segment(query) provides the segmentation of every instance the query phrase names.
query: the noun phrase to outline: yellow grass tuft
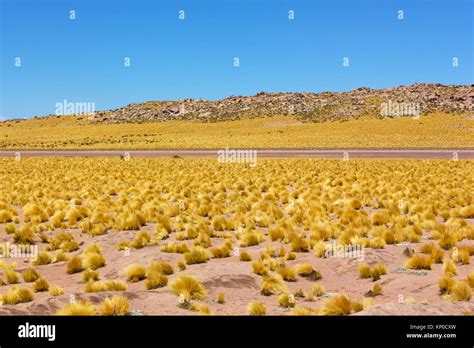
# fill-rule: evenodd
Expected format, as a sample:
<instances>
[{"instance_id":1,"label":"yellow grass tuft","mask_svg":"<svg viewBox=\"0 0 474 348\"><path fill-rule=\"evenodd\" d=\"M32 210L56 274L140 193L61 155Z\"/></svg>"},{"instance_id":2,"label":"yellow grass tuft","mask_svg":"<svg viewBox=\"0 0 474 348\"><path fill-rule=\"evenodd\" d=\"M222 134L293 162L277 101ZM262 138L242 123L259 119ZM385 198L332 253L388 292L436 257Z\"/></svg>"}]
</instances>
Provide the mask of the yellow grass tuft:
<instances>
[{"instance_id":1,"label":"yellow grass tuft","mask_svg":"<svg viewBox=\"0 0 474 348\"><path fill-rule=\"evenodd\" d=\"M174 273L174 269L173 269L172 265L166 262L160 262L152 261L149 268L149 272L156 272L160 273L164 275L170 275Z\"/></svg>"},{"instance_id":2,"label":"yellow grass tuft","mask_svg":"<svg viewBox=\"0 0 474 348\"><path fill-rule=\"evenodd\" d=\"M35 234L31 226L29 225L23 225L17 230L13 233L13 240L18 244L34 244Z\"/></svg>"},{"instance_id":3,"label":"yellow grass tuft","mask_svg":"<svg viewBox=\"0 0 474 348\"><path fill-rule=\"evenodd\" d=\"M443 263L443 270L445 275L452 276L457 274L457 269L455 264L453 260L449 259Z\"/></svg>"},{"instance_id":4,"label":"yellow grass tuft","mask_svg":"<svg viewBox=\"0 0 474 348\"><path fill-rule=\"evenodd\" d=\"M353 304L349 297L343 294L339 294L325 301L321 310L321 315L336 316L347 315L351 314L353 308Z\"/></svg>"},{"instance_id":5,"label":"yellow grass tuft","mask_svg":"<svg viewBox=\"0 0 474 348\"><path fill-rule=\"evenodd\" d=\"M277 268L277 271L284 280L290 282L295 282L296 280L296 274L295 270L286 266L285 266Z\"/></svg>"},{"instance_id":6,"label":"yellow grass tuft","mask_svg":"<svg viewBox=\"0 0 474 348\"><path fill-rule=\"evenodd\" d=\"M244 232L240 237L239 245L242 247L247 247L254 246L259 244L264 241L264 236L262 233L253 231L254 232Z\"/></svg>"},{"instance_id":7,"label":"yellow grass tuft","mask_svg":"<svg viewBox=\"0 0 474 348\"><path fill-rule=\"evenodd\" d=\"M247 310L248 314L252 316L262 316L266 315L267 308L266 307L262 302L258 301L253 301L248 305Z\"/></svg>"},{"instance_id":8,"label":"yellow grass tuft","mask_svg":"<svg viewBox=\"0 0 474 348\"><path fill-rule=\"evenodd\" d=\"M129 310L129 305L128 300L126 297L119 295L114 296L105 298L100 309L100 313L105 316L123 316L128 314Z\"/></svg>"},{"instance_id":9,"label":"yellow grass tuft","mask_svg":"<svg viewBox=\"0 0 474 348\"><path fill-rule=\"evenodd\" d=\"M467 275L466 282L472 287L470 288L474 288L474 271L472 271Z\"/></svg>"},{"instance_id":10,"label":"yellow grass tuft","mask_svg":"<svg viewBox=\"0 0 474 348\"><path fill-rule=\"evenodd\" d=\"M268 270L269 271L267 267L261 260L258 260L251 263L253 271L255 274L263 276L268 274Z\"/></svg>"},{"instance_id":11,"label":"yellow grass tuft","mask_svg":"<svg viewBox=\"0 0 474 348\"><path fill-rule=\"evenodd\" d=\"M180 277L172 282L170 286L171 291L175 294L179 296L184 299L184 301L190 302L192 300L201 300L205 299L206 295L206 291L203 285L194 277L190 275L181 275Z\"/></svg>"},{"instance_id":12,"label":"yellow grass tuft","mask_svg":"<svg viewBox=\"0 0 474 348\"><path fill-rule=\"evenodd\" d=\"M58 262L67 261L69 259L68 254L62 251L58 251L55 255L54 262Z\"/></svg>"},{"instance_id":13,"label":"yellow grass tuft","mask_svg":"<svg viewBox=\"0 0 474 348\"><path fill-rule=\"evenodd\" d=\"M90 302L86 301L76 301L78 302L69 303L65 305L57 311L57 315L64 316L91 316L95 315L95 308Z\"/></svg>"},{"instance_id":14,"label":"yellow grass tuft","mask_svg":"<svg viewBox=\"0 0 474 348\"><path fill-rule=\"evenodd\" d=\"M95 281L99 280L99 272L100 271L96 270L87 269L86 271L82 273L81 278L84 283L88 283L91 281Z\"/></svg>"},{"instance_id":15,"label":"yellow grass tuft","mask_svg":"<svg viewBox=\"0 0 474 348\"><path fill-rule=\"evenodd\" d=\"M273 274L268 276L264 276L262 281L261 294L265 296L269 296L273 294L279 294L288 292L288 290L282 277L278 274Z\"/></svg>"},{"instance_id":16,"label":"yellow grass tuft","mask_svg":"<svg viewBox=\"0 0 474 348\"><path fill-rule=\"evenodd\" d=\"M50 296L58 296L64 294L64 289L61 288L56 286L50 286L48 292Z\"/></svg>"},{"instance_id":17,"label":"yellow grass tuft","mask_svg":"<svg viewBox=\"0 0 474 348\"><path fill-rule=\"evenodd\" d=\"M180 261L177 264L178 267L180 271L184 271L186 268L186 264L184 262Z\"/></svg>"},{"instance_id":18,"label":"yellow grass tuft","mask_svg":"<svg viewBox=\"0 0 474 348\"><path fill-rule=\"evenodd\" d=\"M35 258L31 261L31 263L38 266L41 265L46 265L51 263L52 261L52 259L49 253L47 252L39 252Z\"/></svg>"},{"instance_id":19,"label":"yellow grass tuft","mask_svg":"<svg viewBox=\"0 0 474 348\"><path fill-rule=\"evenodd\" d=\"M367 264L360 264L358 268L359 272L359 277L363 279L372 277L371 276L371 269L369 265Z\"/></svg>"},{"instance_id":20,"label":"yellow grass tuft","mask_svg":"<svg viewBox=\"0 0 474 348\"><path fill-rule=\"evenodd\" d=\"M43 292L48 291L49 287L49 284L45 278L39 278L34 282L33 286L33 290L36 292Z\"/></svg>"},{"instance_id":21,"label":"yellow grass tuft","mask_svg":"<svg viewBox=\"0 0 474 348\"><path fill-rule=\"evenodd\" d=\"M296 272L301 276L313 281L318 280L322 278L320 273L312 268L312 265L308 263L304 263L306 264L300 264L296 265Z\"/></svg>"},{"instance_id":22,"label":"yellow grass tuft","mask_svg":"<svg viewBox=\"0 0 474 348\"><path fill-rule=\"evenodd\" d=\"M186 264L190 265L195 264L204 263L208 261L209 259L209 255L207 251L207 250L202 247L198 246L196 246L191 248L189 252L184 253L184 258L186 262Z\"/></svg>"},{"instance_id":23,"label":"yellow grass tuft","mask_svg":"<svg viewBox=\"0 0 474 348\"><path fill-rule=\"evenodd\" d=\"M126 275L128 281L133 282L137 282L146 278L147 271L146 267L140 264L131 264L127 266L124 270L124 274Z\"/></svg>"},{"instance_id":24,"label":"yellow grass tuft","mask_svg":"<svg viewBox=\"0 0 474 348\"><path fill-rule=\"evenodd\" d=\"M456 301L468 301L471 299L472 295L472 290L470 286L464 281L458 281L452 288L451 293L452 299Z\"/></svg>"},{"instance_id":25,"label":"yellow grass tuft","mask_svg":"<svg viewBox=\"0 0 474 348\"><path fill-rule=\"evenodd\" d=\"M83 262L84 268L86 268L94 270L105 266L105 259L103 255L99 253L94 251L89 251L91 252L85 252L83 255Z\"/></svg>"},{"instance_id":26,"label":"yellow grass tuft","mask_svg":"<svg viewBox=\"0 0 474 348\"><path fill-rule=\"evenodd\" d=\"M92 281L88 283L84 286L84 292L92 292L113 291L123 291L127 290L127 285L123 282L119 280L106 279L108 280L104 280L92 282Z\"/></svg>"},{"instance_id":27,"label":"yellow grass tuft","mask_svg":"<svg viewBox=\"0 0 474 348\"><path fill-rule=\"evenodd\" d=\"M439 278L438 282L441 294L450 293L452 290L456 282L454 278L451 276L446 275L440 278Z\"/></svg>"},{"instance_id":28,"label":"yellow grass tuft","mask_svg":"<svg viewBox=\"0 0 474 348\"><path fill-rule=\"evenodd\" d=\"M424 255L415 255L408 259L405 263L405 267L409 269L421 270L422 269L430 270L431 268L432 260L430 256Z\"/></svg>"},{"instance_id":29,"label":"yellow grass tuft","mask_svg":"<svg viewBox=\"0 0 474 348\"><path fill-rule=\"evenodd\" d=\"M294 307L296 302L293 294L285 293L278 295L278 301L279 305L285 308L292 308Z\"/></svg>"},{"instance_id":30,"label":"yellow grass tuft","mask_svg":"<svg viewBox=\"0 0 474 348\"><path fill-rule=\"evenodd\" d=\"M239 260L241 261L248 262L252 260L252 258L251 254L245 251L243 252L241 252L239 256Z\"/></svg>"},{"instance_id":31,"label":"yellow grass tuft","mask_svg":"<svg viewBox=\"0 0 474 348\"><path fill-rule=\"evenodd\" d=\"M33 292L30 289L17 286L13 286L9 291L2 295L1 296L1 301L5 304L10 304L14 305L20 303L22 303L31 302L34 298Z\"/></svg>"},{"instance_id":32,"label":"yellow grass tuft","mask_svg":"<svg viewBox=\"0 0 474 348\"><path fill-rule=\"evenodd\" d=\"M26 282L33 282L37 280L40 276L38 272L34 269L33 268L29 268L22 272L22 274L23 280Z\"/></svg>"},{"instance_id":33,"label":"yellow grass tuft","mask_svg":"<svg viewBox=\"0 0 474 348\"><path fill-rule=\"evenodd\" d=\"M222 293L220 293L217 298L216 301L216 302L220 304L224 304L225 302L225 295Z\"/></svg>"},{"instance_id":34,"label":"yellow grass tuft","mask_svg":"<svg viewBox=\"0 0 474 348\"><path fill-rule=\"evenodd\" d=\"M383 225L387 224L390 220L390 216L387 210L383 209L381 210L375 211L371 217L372 223L374 225Z\"/></svg>"},{"instance_id":35,"label":"yellow grass tuft","mask_svg":"<svg viewBox=\"0 0 474 348\"><path fill-rule=\"evenodd\" d=\"M12 268L6 268L8 269L4 269L4 275L9 285L10 284L16 284L19 282L20 276L18 272L17 272Z\"/></svg>"},{"instance_id":36,"label":"yellow grass tuft","mask_svg":"<svg viewBox=\"0 0 474 348\"><path fill-rule=\"evenodd\" d=\"M76 255L67 263L67 272L68 274L72 274L80 272L84 269L82 260L80 256Z\"/></svg>"},{"instance_id":37,"label":"yellow grass tuft","mask_svg":"<svg viewBox=\"0 0 474 348\"><path fill-rule=\"evenodd\" d=\"M145 280L144 284L147 290L155 289L158 288L166 286L168 284L168 280L167 276L155 270L156 271L149 271L148 274L148 278Z\"/></svg>"}]
</instances>

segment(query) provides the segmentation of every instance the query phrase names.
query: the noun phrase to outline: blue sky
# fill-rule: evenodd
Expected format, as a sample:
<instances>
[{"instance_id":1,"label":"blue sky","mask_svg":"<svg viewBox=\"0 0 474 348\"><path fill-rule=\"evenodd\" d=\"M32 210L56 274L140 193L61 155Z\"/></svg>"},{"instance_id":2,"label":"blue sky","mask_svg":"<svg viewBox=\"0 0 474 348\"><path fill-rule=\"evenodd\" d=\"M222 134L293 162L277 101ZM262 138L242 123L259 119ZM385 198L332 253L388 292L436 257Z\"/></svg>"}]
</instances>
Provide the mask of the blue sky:
<instances>
[{"instance_id":1,"label":"blue sky","mask_svg":"<svg viewBox=\"0 0 474 348\"><path fill-rule=\"evenodd\" d=\"M345 91L363 86L382 88L421 82L437 82L445 84L474 84L473 51L473 0L465 0L224 0L1 0L1 80L0 117L7 118L52 114L57 102L94 102L97 110L120 107L132 102L189 98L217 99L232 95L250 95L262 91ZM76 20L69 20L69 10L76 10ZM453 56L459 59L459 67L452 67ZM178 19L179 10L185 10L185 20ZM397 19L398 10L404 10L404 20ZM295 20L288 20L289 10L294 10ZM130 58L131 67L124 67L125 56ZM343 67L343 57L349 57L349 67ZM240 67L234 67L234 57L240 58ZM17 56L21 59L21 67L14 67Z\"/></svg>"}]
</instances>

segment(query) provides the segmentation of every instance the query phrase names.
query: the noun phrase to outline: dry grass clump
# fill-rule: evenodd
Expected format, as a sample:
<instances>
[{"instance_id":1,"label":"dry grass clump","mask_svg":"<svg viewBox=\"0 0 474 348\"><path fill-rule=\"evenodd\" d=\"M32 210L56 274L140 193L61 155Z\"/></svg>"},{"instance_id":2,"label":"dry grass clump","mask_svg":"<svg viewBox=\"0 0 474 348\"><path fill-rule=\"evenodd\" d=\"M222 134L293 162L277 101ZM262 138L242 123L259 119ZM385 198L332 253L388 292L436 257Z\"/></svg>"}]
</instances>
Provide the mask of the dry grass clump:
<instances>
[{"instance_id":1,"label":"dry grass clump","mask_svg":"<svg viewBox=\"0 0 474 348\"><path fill-rule=\"evenodd\" d=\"M239 260L242 261L247 262L252 261L252 257L251 254L245 251L243 252L241 252L239 256Z\"/></svg>"},{"instance_id":2,"label":"dry grass clump","mask_svg":"<svg viewBox=\"0 0 474 348\"><path fill-rule=\"evenodd\" d=\"M82 255L82 259L84 268L95 270L97 269L105 266L105 259L99 246L95 244L90 244L84 251Z\"/></svg>"},{"instance_id":3,"label":"dry grass clump","mask_svg":"<svg viewBox=\"0 0 474 348\"><path fill-rule=\"evenodd\" d=\"M192 300L201 300L205 299L206 295L206 291L203 285L194 277L190 275L182 275L177 279L176 279L170 284L170 288L173 293L179 296L186 302L188 303Z\"/></svg>"},{"instance_id":4,"label":"dry grass clump","mask_svg":"<svg viewBox=\"0 0 474 348\"><path fill-rule=\"evenodd\" d=\"M33 286L33 290L36 292L43 292L48 291L49 287L49 284L45 278L39 278L34 282Z\"/></svg>"},{"instance_id":5,"label":"dry grass clump","mask_svg":"<svg viewBox=\"0 0 474 348\"><path fill-rule=\"evenodd\" d=\"M443 262L444 254L444 250L438 247L433 243L427 243L429 244L425 244L420 247L420 252L429 255L434 263L441 263Z\"/></svg>"},{"instance_id":6,"label":"dry grass clump","mask_svg":"<svg viewBox=\"0 0 474 348\"><path fill-rule=\"evenodd\" d=\"M7 284L17 284L20 280L20 274L14 270L15 269L8 267L10 268L4 268L3 272L7 282L9 283Z\"/></svg>"},{"instance_id":7,"label":"dry grass clump","mask_svg":"<svg viewBox=\"0 0 474 348\"><path fill-rule=\"evenodd\" d=\"M13 286L9 291L0 296L1 301L5 304L10 304L14 305L20 303L22 303L31 302L34 298L33 292L30 289L22 287L17 286Z\"/></svg>"},{"instance_id":8,"label":"dry grass clump","mask_svg":"<svg viewBox=\"0 0 474 348\"><path fill-rule=\"evenodd\" d=\"M467 283L472 287L470 288L474 288L474 271L473 271L469 273L466 278Z\"/></svg>"},{"instance_id":9,"label":"dry grass clump","mask_svg":"<svg viewBox=\"0 0 474 348\"><path fill-rule=\"evenodd\" d=\"M59 233L49 239L49 249L51 250L55 250L60 249L66 252L71 252L76 250L79 248L79 244L74 239L73 235L70 233Z\"/></svg>"},{"instance_id":10,"label":"dry grass clump","mask_svg":"<svg viewBox=\"0 0 474 348\"><path fill-rule=\"evenodd\" d=\"M137 282L146 278L147 271L146 267L140 264L131 264L127 266L124 270L124 274L126 275L128 281L133 282Z\"/></svg>"},{"instance_id":11,"label":"dry grass clump","mask_svg":"<svg viewBox=\"0 0 474 348\"><path fill-rule=\"evenodd\" d=\"M296 280L296 274L295 270L286 266L285 266L277 268L277 271L284 280L290 282L295 282Z\"/></svg>"},{"instance_id":12,"label":"dry grass clump","mask_svg":"<svg viewBox=\"0 0 474 348\"><path fill-rule=\"evenodd\" d=\"M49 253L47 252L39 252L35 258L31 261L31 263L38 266L41 265L46 265L51 263L52 261L52 259Z\"/></svg>"},{"instance_id":13,"label":"dry grass clump","mask_svg":"<svg viewBox=\"0 0 474 348\"><path fill-rule=\"evenodd\" d=\"M147 278L144 282L146 289L150 290L166 286L168 283L168 279L166 275L173 274L173 269L171 265L163 262L159 263L152 261L149 269L147 272Z\"/></svg>"},{"instance_id":14,"label":"dry grass clump","mask_svg":"<svg viewBox=\"0 0 474 348\"><path fill-rule=\"evenodd\" d=\"M312 265L308 263L304 264L300 264L296 265L296 271L299 275L308 279L314 281L318 280L322 278L320 273L312 268Z\"/></svg>"},{"instance_id":15,"label":"dry grass clump","mask_svg":"<svg viewBox=\"0 0 474 348\"><path fill-rule=\"evenodd\" d=\"M261 289L260 293L265 296L269 296L273 294L278 294L285 293L289 292L282 277L278 274L270 274L272 275L265 276L263 277Z\"/></svg>"},{"instance_id":16,"label":"dry grass clump","mask_svg":"<svg viewBox=\"0 0 474 348\"><path fill-rule=\"evenodd\" d=\"M367 292L366 296L371 297L373 297L378 296L382 294L382 290L381 286L377 283L374 283L373 288Z\"/></svg>"},{"instance_id":17,"label":"dry grass clump","mask_svg":"<svg viewBox=\"0 0 474 348\"><path fill-rule=\"evenodd\" d=\"M96 281L94 282L92 281L88 283L84 286L84 292L89 293L87 292L92 292L115 291L123 291L127 290L127 285L123 282L119 280L116 280L108 279L106 280Z\"/></svg>"},{"instance_id":18,"label":"dry grass clump","mask_svg":"<svg viewBox=\"0 0 474 348\"><path fill-rule=\"evenodd\" d=\"M251 263L253 271L255 274L263 276L268 274L269 272L269 270L267 266L260 260L258 260Z\"/></svg>"},{"instance_id":19,"label":"dry grass clump","mask_svg":"<svg viewBox=\"0 0 474 348\"><path fill-rule=\"evenodd\" d=\"M61 288L56 286L50 286L48 292L50 296L58 296L64 294L64 289Z\"/></svg>"},{"instance_id":20,"label":"dry grass clump","mask_svg":"<svg viewBox=\"0 0 474 348\"><path fill-rule=\"evenodd\" d=\"M265 237L262 233L254 231L250 232L245 232L244 233L240 235L240 238L239 243L240 247L248 247L257 245L264 241Z\"/></svg>"},{"instance_id":21,"label":"dry grass clump","mask_svg":"<svg viewBox=\"0 0 474 348\"><path fill-rule=\"evenodd\" d=\"M172 265L166 262L160 262L152 261L149 268L149 272L157 272L166 275L170 275L174 273L174 270Z\"/></svg>"},{"instance_id":22,"label":"dry grass clump","mask_svg":"<svg viewBox=\"0 0 474 348\"><path fill-rule=\"evenodd\" d=\"M439 278L438 282L440 290L440 293L443 294L450 293L452 290L456 282L454 278L452 276L446 275L440 278Z\"/></svg>"},{"instance_id":23,"label":"dry grass clump","mask_svg":"<svg viewBox=\"0 0 474 348\"><path fill-rule=\"evenodd\" d=\"M135 237L130 244L131 247L136 249L140 249L146 246L150 243L151 239L151 237L149 233L145 231L140 231Z\"/></svg>"},{"instance_id":24,"label":"dry grass clump","mask_svg":"<svg viewBox=\"0 0 474 348\"><path fill-rule=\"evenodd\" d=\"M38 272L34 269L33 268L29 268L25 270L24 270L22 274L23 280L26 282L33 282L37 280L40 276Z\"/></svg>"},{"instance_id":25,"label":"dry grass clump","mask_svg":"<svg viewBox=\"0 0 474 348\"><path fill-rule=\"evenodd\" d=\"M10 223L6 225L5 226L5 231L7 234L11 234L15 233L16 229L16 225L14 223Z\"/></svg>"},{"instance_id":26,"label":"dry grass clump","mask_svg":"<svg viewBox=\"0 0 474 348\"><path fill-rule=\"evenodd\" d=\"M123 316L128 314L129 310L129 306L128 299L124 296L118 295L113 296L105 298L100 308L100 313L105 316Z\"/></svg>"},{"instance_id":27,"label":"dry grass clump","mask_svg":"<svg viewBox=\"0 0 474 348\"><path fill-rule=\"evenodd\" d=\"M83 272L81 276L82 282L87 283L88 283L91 281L95 281L99 280L99 271L97 270L88 269L84 272Z\"/></svg>"},{"instance_id":28,"label":"dry grass clump","mask_svg":"<svg viewBox=\"0 0 474 348\"><path fill-rule=\"evenodd\" d=\"M298 237L297 237L290 243L290 247L293 252L308 252L310 247L310 244L308 240L304 238Z\"/></svg>"},{"instance_id":29,"label":"dry grass clump","mask_svg":"<svg viewBox=\"0 0 474 348\"><path fill-rule=\"evenodd\" d=\"M254 301L253 301L248 305L247 310L248 314L252 316L262 316L266 315L267 308L266 307L262 302L256 300Z\"/></svg>"},{"instance_id":30,"label":"dry grass clump","mask_svg":"<svg viewBox=\"0 0 474 348\"><path fill-rule=\"evenodd\" d=\"M367 264L360 264L358 268L359 273L359 277L363 279L370 278L371 278L371 269L369 265Z\"/></svg>"},{"instance_id":31,"label":"dry grass clump","mask_svg":"<svg viewBox=\"0 0 474 348\"><path fill-rule=\"evenodd\" d=\"M305 298L306 301L313 301L314 297L319 297L323 296L325 292L325 288L321 285L317 284L313 284L312 288L306 293Z\"/></svg>"},{"instance_id":32,"label":"dry grass clump","mask_svg":"<svg viewBox=\"0 0 474 348\"><path fill-rule=\"evenodd\" d=\"M337 316L348 315L354 312L360 311L364 309L364 303L353 302L349 297L343 294L339 294L325 301L320 311L320 315Z\"/></svg>"},{"instance_id":33,"label":"dry grass clump","mask_svg":"<svg viewBox=\"0 0 474 348\"><path fill-rule=\"evenodd\" d=\"M161 251L169 253L178 253L183 254L187 252L189 252L189 245L185 243L173 243L171 242L162 246Z\"/></svg>"},{"instance_id":34,"label":"dry grass clump","mask_svg":"<svg viewBox=\"0 0 474 348\"><path fill-rule=\"evenodd\" d=\"M230 256L232 248L232 244L231 243L227 243L219 247L215 247L210 250L213 257L214 258L225 258Z\"/></svg>"},{"instance_id":35,"label":"dry grass clump","mask_svg":"<svg viewBox=\"0 0 474 348\"><path fill-rule=\"evenodd\" d=\"M147 290L155 289L158 288L166 286L168 283L168 277L162 274L152 274L146 279L144 283Z\"/></svg>"},{"instance_id":36,"label":"dry grass clump","mask_svg":"<svg viewBox=\"0 0 474 348\"><path fill-rule=\"evenodd\" d=\"M67 261L69 259L68 254L62 251L57 251L55 255L54 260L55 264L57 262Z\"/></svg>"},{"instance_id":37,"label":"dry grass clump","mask_svg":"<svg viewBox=\"0 0 474 348\"><path fill-rule=\"evenodd\" d=\"M204 263L208 261L209 259L209 255L207 251L207 250L202 247L198 246L194 247L192 247L190 251L189 251L184 254L184 258L186 262L186 264L190 265L195 264Z\"/></svg>"},{"instance_id":38,"label":"dry grass clump","mask_svg":"<svg viewBox=\"0 0 474 348\"><path fill-rule=\"evenodd\" d=\"M390 216L388 211L384 209L379 210L375 211L371 217L372 224L377 226L378 225L383 225L387 224L390 220Z\"/></svg>"},{"instance_id":39,"label":"dry grass clump","mask_svg":"<svg viewBox=\"0 0 474 348\"><path fill-rule=\"evenodd\" d=\"M296 302L295 299L294 295L289 293L283 293L278 296L278 301L279 305L285 308L292 308L294 307Z\"/></svg>"},{"instance_id":40,"label":"dry grass clump","mask_svg":"<svg viewBox=\"0 0 474 348\"><path fill-rule=\"evenodd\" d=\"M186 268L186 264L184 262L180 261L177 264L178 268L180 271L184 271Z\"/></svg>"},{"instance_id":41,"label":"dry grass clump","mask_svg":"<svg viewBox=\"0 0 474 348\"><path fill-rule=\"evenodd\" d=\"M225 295L222 293L220 293L217 297L216 302L220 304L224 304L225 302Z\"/></svg>"},{"instance_id":42,"label":"dry grass clump","mask_svg":"<svg viewBox=\"0 0 474 348\"><path fill-rule=\"evenodd\" d=\"M424 255L414 255L409 259L405 262L404 266L409 269L421 270L422 269L430 270L431 268L432 260L430 256Z\"/></svg>"},{"instance_id":43,"label":"dry grass clump","mask_svg":"<svg viewBox=\"0 0 474 348\"><path fill-rule=\"evenodd\" d=\"M470 250L466 247L461 247L459 248L455 248L453 252L451 254L453 261L460 264L465 265L469 264L470 254Z\"/></svg>"},{"instance_id":44,"label":"dry grass clump","mask_svg":"<svg viewBox=\"0 0 474 348\"><path fill-rule=\"evenodd\" d=\"M449 276L453 276L457 274L457 269L455 264L453 260L449 259L443 263L443 268L444 274Z\"/></svg>"},{"instance_id":45,"label":"dry grass clump","mask_svg":"<svg viewBox=\"0 0 474 348\"><path fill-rule=\"evenodd\" d=\"M468 283L464 281L457 281L451 290L451 298L455 301L470 301L470 300L472 296L472 290Z\"/></svg>"},{"instance_id":46,"label":"dry grass clump","mask_svg":"<svg viewBox=\"0 0 474 348\"><path fill-rule=\"evenodd\" d=\"M62 316L91 316L95 315L95 308L90 302L86 301L76 301L78 302L69 303L65 305L61 308L58 310L56 314Z\"/></svg>"},{"instance_id":47,"label":"dry grass clump","mask_svg":"<svg viewBox=\"0 0 474 348\"><path fill-rule=\"evenodd\" d=\"M27 224L25 224L15 231L12 236L15 243L20 244L34 244L35 234L31 225Z\"/></svg>"},{"instance_id":48,"label":"dry grass clump","mask_svg":"<svg viewBox=\"0 0 474 348\"><path fill-rule=\"evenodd\" d=\"M359 277L363 279L370 278L372 278L374 282L375 281L379 280L381 276L387 273L387 269L386 268L383 264L377 263L371 269L369 265L365 264L360 264L358 269L359 271Z\"/></svg>"},{"instance_id":49,"label":"dry grass clump","mask_svg":"<svg viewBox=\"0 0 474 348\"><path fill-rule=\"evenodd\" d=\"M70 274L78 273L84 270L84 268L82 260L80 256L79 255L75 255L67 264L67 273Z\"/></svg>"}]
</instances>

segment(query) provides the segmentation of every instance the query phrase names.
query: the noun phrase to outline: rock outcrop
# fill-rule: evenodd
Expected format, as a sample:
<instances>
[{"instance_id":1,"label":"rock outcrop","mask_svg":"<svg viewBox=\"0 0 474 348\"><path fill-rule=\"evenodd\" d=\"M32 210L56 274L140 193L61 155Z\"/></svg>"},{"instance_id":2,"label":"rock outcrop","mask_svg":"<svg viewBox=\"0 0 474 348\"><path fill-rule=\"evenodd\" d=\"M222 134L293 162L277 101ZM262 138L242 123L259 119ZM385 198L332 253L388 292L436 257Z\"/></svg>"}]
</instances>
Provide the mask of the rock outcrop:
<instances>
[{"instance_id":1,"label":"rock outcrop","mask_svg":"<svg viewBox=\"0 0 474 348\"><path fill-rule=\"evenodd\" d=\"M271 93L261 92L253 96L233 96L217 101L212 101L189 99L174 101L154 101L138 104L131 104L118 109L97 112L88 119L90 123L119 123L179 120L199 120L205 122L225 121L266 116L285 115L294 115L302 121L319 122L330 120L343 120L365 116L388 117L409 116L411 112L418 112L422 115L434 112L441 112L458 114L463 113L469 113L474 111L474 85L447 86L439 84L420 83L412 85L376 90L364 87L348 92L297 93Z\"/></svg>"}]
</instances>

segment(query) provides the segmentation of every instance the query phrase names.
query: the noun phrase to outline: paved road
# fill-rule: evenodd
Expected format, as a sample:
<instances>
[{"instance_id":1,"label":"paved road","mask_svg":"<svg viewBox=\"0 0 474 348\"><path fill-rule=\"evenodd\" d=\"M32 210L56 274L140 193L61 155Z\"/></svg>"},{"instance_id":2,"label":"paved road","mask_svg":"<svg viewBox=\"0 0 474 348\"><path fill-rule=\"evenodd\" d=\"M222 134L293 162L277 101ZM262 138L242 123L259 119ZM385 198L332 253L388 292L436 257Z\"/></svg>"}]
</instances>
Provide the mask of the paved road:
<instances>
[{"instance_id":1,"label":"paved road","mask_svg":"<svg viewBox=\"0 0 474 348\"><path fill-rule=\"evenodd\" d=\"M344 158L344 156L351 158L401 158L434 159L452 159L456 157L459 159L474 159L474 149L470 150L466 149L458 150L413 150L415 149L401 150L371 149L344 150L338 149L325 150L313 149L271 149L257 150L257 157L262 158ZM132 150L128 151L122 150L29 150L23 151L0 151L0 157L15 157L18 152L23 157L105 157L122 156L128 153L130 157L170 157L174 156L187 157L217 157L218 150Z\"/></svg>"}]
</instances>

